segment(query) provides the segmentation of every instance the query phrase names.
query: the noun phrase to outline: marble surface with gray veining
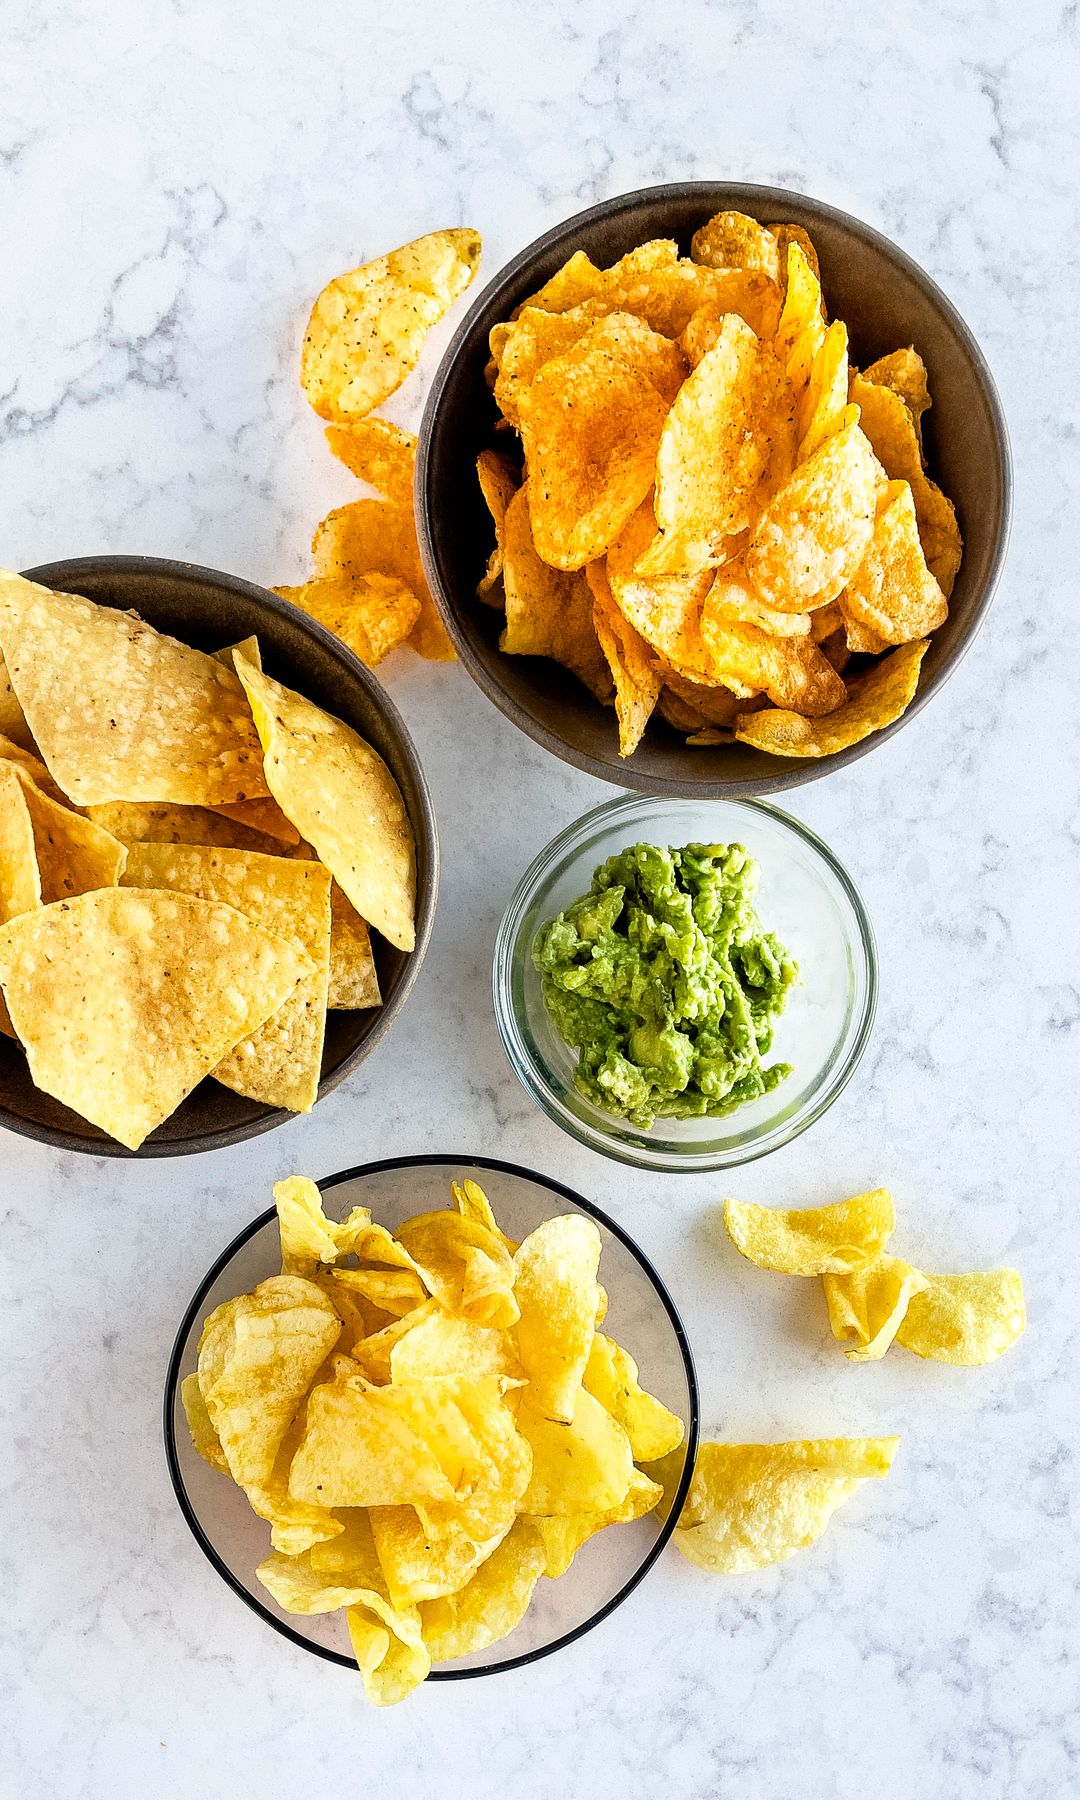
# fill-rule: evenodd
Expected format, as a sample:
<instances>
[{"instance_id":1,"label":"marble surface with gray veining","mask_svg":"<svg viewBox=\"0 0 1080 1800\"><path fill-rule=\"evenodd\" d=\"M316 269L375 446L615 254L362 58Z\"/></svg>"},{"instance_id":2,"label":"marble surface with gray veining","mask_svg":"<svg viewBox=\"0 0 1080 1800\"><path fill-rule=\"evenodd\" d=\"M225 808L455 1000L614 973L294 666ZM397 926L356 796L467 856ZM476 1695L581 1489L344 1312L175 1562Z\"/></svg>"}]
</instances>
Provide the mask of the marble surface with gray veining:
<instances>
[{"instance_id":1,"label":"marble surface with gray veining","mask_svg":"<svg viewBox=\"0 0 1080 1800\"><path fill-rule=\"evenodd\" d=\"M385 671L429 773L442 831L445 876L433 943L411 1001L379 1054L310 1116L232 1151L168 1164L91 1160L0 1136L3 1799L444 1794L448 1800L738 1796L738 1800L1061 1800L1080 1791L1080 1602L1076 1439L1080 1416L1080 1221L1077 1216L1077 518L1080 511L1076 278L1078 25L1075 5L934 0L619 4L609 0L473 0L470 5L268 0L32 0L3 12L4 94L0 128L0 560L14 567L105 549L190 558L268 582L298 579L313 522L353 492L296 386L299 337L313 293L338 270L443 223L481 228L488 273L542 229L589 202L653 180L726 175L787 184L851 210L891 235L942 283L980 339L1002 389L1016 460L1016 522L1007 573L987 627L947 690L914 724L857 766L795 793L789 808L825 836L862 885L881 948L881 1007L870 1051L838 1105L800 1142L726 1180L636 1176L570 1143L519 1090L499 1045L487 993L492 936L516 875L551 834L608 792L517 736L459 669L399 657ZM901 1431L904 1442L889 1480L863 1488L813 1550L760 1576L708 1579L671 1552L618 1613L569 1650L524 1672L428 1689L386 1714L366 1708L355 1679L293 1648L241 1605L204 1562L174 1504L160 1444L160 1389L174 1329L197 1279L286 1171L322 1174L370 1156L434 1148L503 1154L559 1176L617 1212L667 1276L697 1348L706 1430L739 1439ZM1020 1266L1027 1284L1031 1329L1011 1355L986 1370L953 1370L895 1352L880 1365L848 1366L825 1334L819 1294L752 1271L717 1236L712 1210L726 1189L766 1202L830 1200L880 1182L896 1192L905 1254L930 1267ZM422 379L394 404L405 422L419 413Z\"/></svg>"}]
</instances>

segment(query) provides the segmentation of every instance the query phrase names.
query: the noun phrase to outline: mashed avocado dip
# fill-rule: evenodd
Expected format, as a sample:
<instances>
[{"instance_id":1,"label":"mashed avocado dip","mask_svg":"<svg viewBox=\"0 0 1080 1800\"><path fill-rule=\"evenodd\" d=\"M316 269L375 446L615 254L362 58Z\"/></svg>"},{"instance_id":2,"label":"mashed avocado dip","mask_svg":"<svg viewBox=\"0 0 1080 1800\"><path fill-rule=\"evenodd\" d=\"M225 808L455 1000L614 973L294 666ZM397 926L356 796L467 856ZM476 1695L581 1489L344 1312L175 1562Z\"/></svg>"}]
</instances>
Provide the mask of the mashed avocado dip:
<instances>
[{"instance_id":1,"label":"mashed avocado dip","mask_svg":"<svg viewBox=\"0 0 1080 1800\"><path fill-rule=\"evenodd\" d=\"M791 1071L788 1064L762 1064L798 969L790 954L761 924L753 907L760 873L755 859L740 845L690 845L674 850L641 843L610 858L595 870L590 891L541 928L533 948L534 964L543 977L543 998L555 1028L580 1057L573 1077L580 1093L607 1111L645 1128L658 1116L678 1118L724 1114L774 1088Z\"/></svg>"}]
</instances>

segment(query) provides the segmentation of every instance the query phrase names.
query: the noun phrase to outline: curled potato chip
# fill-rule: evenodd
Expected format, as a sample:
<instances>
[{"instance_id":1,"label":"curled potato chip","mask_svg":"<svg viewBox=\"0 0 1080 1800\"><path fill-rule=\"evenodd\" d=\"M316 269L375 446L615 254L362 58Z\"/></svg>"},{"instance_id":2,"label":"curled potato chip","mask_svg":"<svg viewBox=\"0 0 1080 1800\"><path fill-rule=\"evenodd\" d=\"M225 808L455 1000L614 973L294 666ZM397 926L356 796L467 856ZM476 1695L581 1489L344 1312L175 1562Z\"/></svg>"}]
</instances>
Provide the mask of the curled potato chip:
<instances>
[{"instance_id":1,"label":"curled potato chip","mask_svg":"<svg viewBox=\"0 0 1080 1800\"><path fill-rule=\"evenodd\" d=\"M601 1251L600 1233L594 1222L576 1213L545 1220L521 1243L513 1259L515 1298L520 1309L514 1336L515 1352L530 1383L530 1398L552 1420L571 1421L592 1347L598 1306L597 1273Z\"/></svg>"},{"instance_id":2,"label":"curled potato chip","mask_svg":"<svg viewBox=\"0 0 1080 1800\"><path fill-rule=\"evenodd\" d=\"M515 1265L501 1238L482 1224L457 1212L435 1211L408 1219L398 1230L397 1240L413 1260L431 1292L447 1311L474 1324L506 1330L518 1321L519 1305L515 1290Z\"/></svg>"},{"instance_id":3,"label":"curled potato chip","mask_svg":"<svg viewBox=\"0 0 1080 1800\"><path fill-rule=\"evenodd\" d=\"M345 1613L350 1641L368 1698L377 1706L396 1704L405 1699L426 1678L431 1666L428 1651L418 1637L419 1627L410 1615L396 1614L392 1622L369 1601L349 1607Z\"/></svg>"},{"instance_id":4,"label":"curled potato chip","mask_svg":"<svg viewBox=\"0 0 1080 1800\"><path fill-rule=\"evenodd\" d=\"M848 341L847 326L836 320L827 330L814 356L806 391L802 398L799 411L799 461L804 461L842 426L848 401Z\"/></svg>"},{"instance_id":5,"label":"curled potato chip","mask_svg":"<svg viewBox=\"0 0 1080 1800\"><path fill-rule=\"evenodd\" d=\"M506 1637L524 1617L537 1581L544 1571L545 1553L538 1533L530 1522L521 1518L460 1590L441 1598L423 1601L420 1607L423 1641L433 1663L447 1662L474 1653Z\"/></svg>"},{"instance_id":6,"label":"curled potato chip","mask_svg":"<svg viewBox=\"0 0 1080 1800\"><path fill-rule=\"evenodd\" d=\"M587 564L585 572L593 599L593 623L597 638L610 669L615 688L615 706L619 729L619 748L621 758L631 755L641 739L655 707L663 681L663 674L652 651L615 604L603 561Z\"/></svg>"},{"instance_id":7,"label":"curled potato chip","mask_svg":"<svg viewBox=\"0 0 1080 1800\"><path fill-rule=\"evenodd\" d=\"M519 1245L504 1234L497 1223L493 1209L483 1189L474 1180L466 1179L464 1183L451 1182L451 1194L457 1211L464 1217L484 1226L500 1240L512 1257Z\"/></svg>"},{"instance_id":8,"label":"curled potato chip","mask_svg":"<svg viewBox=\"0 0 1080 1800\"><path fill-rule=\"evenodd\" d=\"M911 413L915 422L919 446L921 451L921 416L932 405L925 364L915 348L910 346L887 354L868 366L862 373L866 381L889 388L901 398Z\"/></svg>"},{"instance_id":9,"label":"curled potato chip","mask_svg":"<svg viewBox=\"0 0 1080 1800\"><path fill-rule=\"evenodd\" d=\"M565 312L601 294L604 288L605 272L593 264L585 252L579 250L550 278L538 292L525 301L518 310L518 316L528 308L537 308L554 313Z\"/></svg>"},{"instance_id":10,"label":"curled potato chip","mask_svg":"<svg viewBox=\"0 0 1080 1800\"><path fill-rule=\"evenodd\" d=\"M738 712L742 711L745 703L725 687L708 687L696 681L689 680L664 667L664 685L658 706L664 717L677 728L690 732L706 727L732 728Z\"/></svg>"},{"instance_id":11,"label":"curled potato chip","mask_svg":"<svg viewBox=\"0 0 1080 1800\"><path fill-rule=\"evenodd\" d=\"M807 1277L860 1270L877 1258L892 1234L895 1224L895 1208L890 1194L881 1188L829 1206L806 1209L775 1209L726 1199L723 1211L724 1225L737 1250L756 1266L780 1273Z\"/></svg>"},{"instance_id":12,"label":"curled potato chip","mask_svg":"<svg viewBox=\"0 0 1080 1800\"><path fill-rule=\"evenodd\" d=\"M925 637L943 623L949 610L942 590L927 566L919 536L912 490L907 481L888 481L878 492L873 537L859 566L838 599L843 620L870 632L879 646L897 645Z\"/></svg>"},{"instance_id":13,"label":"curled potato chip","mask_svg":"<svg viewBox=\"0 0 1080 1800\"><path fill-rule=\"evenodd\" d=\"M519 312L511 322L493 328L490 341L497 368L494 392L496 402L504 418L515 426L520 423L520 401L544 365L567 352L594 324L616 308L599 297L564 311L549 311L529 306Z\"/></svg>"},{"instance_id":14,"label":"curled potato chip","mask_svg":"<svg viewBox=\"0 0 1080 1800\"><path fill-rule=\"evenodd\" d=\"M433 232L332 280L316 298L305 334L301 362L301 383L314 410L326 419L348 422L364 416L394 392L418 361L426 334L470 283L480 262L481 240L475 230L459 229Z\"/></svg>"},{"instance_id":15,"label":"curled potato chip","mask_svg":"<svg viewBox=\"0 0 1080 1800\"><path fill-rule=\"evenodd\" d=\"M767 1444L701 1444L690 1490L672 1540L690 1561L711 1572L727 1574L750 1572L784 1560L819 1539L834 1512L867 1478L879 1478L887 1474L900 1440L895 1437L872 1439L847 1438Z\"/></svg>"},{"instance_id":16,"label":"curled potato chip","mask_svg":"<svg viewBox=\"0 0 1080 1800\"><path fill-rule=\"evenodd\" d=\"M857 569L871 540L875 515L876 461L869 443L859 428L857 412L851 407L845 415L845 423L796 469L763 511L753 530L746 554L746 576L765 602L783 611L810 610L835 600Z\"/></svg>"},{"instance_id":17,"label":"curled potato chip","mask_svg":"<svg viewBox=\"0 0 1080 1800\"><path fill-rule=\"evenodd\" d=\"M420 1326L426 1318L439 1311L437 1302L430 1298L412 1311L394 1319L375 1330L366 1329L357 1333L350 1352L366 1378L377 1385L383 1385L391 1381L390 1360L394 1347L409 1333ZM335 1283L338 1290L342 1292L340 1283Z\"/></svg>"},{"instance_id":18,"label":"curled potato chip","mask_svg":"<svg viewBox=\"0 0 1080 1800\"><path fill-rule=\"evenodd\" d=\"M640 1387L635 1360L608 1336L595 1333L582 1381L583 1386L626 1431L634 1461L639 1463L657 1460L678 1447L684 1436L683 1422L657 1399Z\"/></svg>"},{"instance_id":19,"label":"curled potato chip","mask_svg":"<svg viewBox=\"0 0 1080 1800\"><path fill-rule=\"evenodd\" d=\"M783 305L775 337L775 351L785 366L789 380L800 398L808 387L815 358L825 338L824 311L819 277L800 243L792 239L786 246L786 271Z\"/></svg>"},{"instance_id":20,"label":"curled potato chip","mask_svg":"<svg viewBox=\"0 0 1080 1800\"><path fill-rule=\"evenodd\" d=\"M860 409L860 424L889 480L907 481L911 487L926 564L948 599L962 558L962 541L953 504L924 473L916 416L896 389L874 381L867 372L851 376L850 398Z\"/></svg>"},{"instance_id":21,"label":"curled potato chip","mask_svg":"<svg viewBox=\"0 0 1080 1800\"><path fill-rule=\"evenodd\" d=\"M693 235L691 246L692 260L714 268L759 270L775 281L779 279L780 265L777 241L772 232L756 220L738 211L720 211Z\"/></svg>"},{"instance_id":22,"label":"curled potato chip","mask_svg":"<svg viewBox=\"0 0 1080 1800\"><path fill-rule=\"evenodd\" d=\"M797 244L811 272L820 284L820 266L816 250L808 234L802 226L788 222L772 222L767 226L777 241L781 285L786 288L789 249L792 244Z\"/></svg>"},{"instance_id":23,"label":"curled potato chip","mask_svg":"<svg viewBox=\"0 0 1080 1800\"><path fill-rule=\"evenodd\" d=\"M421 600L396 576L370 572L345 581L322 575L298 586L279 586L274 591L321 624L368 666L374 668L393 650L406 641L422 616Z\"/></svg>"},{"instance_id":24,"label":"curled potato chip","mask_svg":"<svg viewBox=\"0 0 1080 1800\"><path fill-rule=\"evenodd\" d=\"M407 508L412 506L415 465L416 438L414 434L382 418L368 417L355 420L349 426L331 425L326 428L326 440L332 452L352 473L372 487L388 501Z\"/></svg>"},{"instance_id":25,"label":"curled potato chip","mask_svg":"<svg viewBox=\"0 0 1080 1800\"><path fill-rule=\"evenodd\" d=\"M753 609L754 595L747 583L743 566L736 564L722 567L704 600L700 616L700 633L712 679L748 697L763 691L778 705L798 707L800 716L830 713L840 706L847 692L843 682L808 634L782 637L739 615L741 601Z\"/></svg>"},{"instance_id":26,"label":"curled potato chip","mask_svg":"<svg viewBox=\"0 0 1080 1800\"><path fill-rule=\"evenodd\" d=\"M485 573L477 587L478 597L496 606L501 602L492 595L503 574L503 529L506 512L519 485L519 474L507 458L492 450L484 450L477 459L477 474L482 493L495 527L496 543L488 558Z\"/></svg>"},{"instance_id":27,"label":"curled potato chip","mask_svg":"<svg viewBox=\"0 0 1080 1800\"><path fill-rule=\"evenodd\" d=\"M541 1538L545 1555L544 1575L556 1579L568 1570L579 1548L600 1531L611 1525L630 1522L645 1515L660 1503L663 1487L635 1467L626 1495L621 1503L605 1512L538 1516L529 1521Z\"/></svg>"},{"instance_id":28,"label":"curled potato chip","mask_svg":"<svg viewBox=\"0 0 1080 1800\"><path fill-rule=\"evenodd\" d=\"M229 1474L229 1469L217 1433L210 1419L202 1394L197 1371L187 1374L181 1384L181 1399L193 1445L197 1453L212 1467L222 1473Z\"/></svg>"},{"instance_id":29,"label":"curled potato chip","mask_svg":"<svg viewBox=\"0 0 1080 1800\"><path fill-rule=\"evenodd\" d=\"M997 1359L1021 1336L1027 1320L1021 1276L1011 1268L955 1275L927 1275L924 1288L913 1295L895 1336L898 1343L920 1356L960 1366L977 1366Z\"/></svg>"},{"instance_id":30,"label":"curled potato chip","mask_svg":"<svg viewBox=\"0 0 1080 1800\"><path fill-rule=\"evenodd\" d=\"M572 1421L560 1422L550 1418L529 1389L524 1390L517 1417L518 1429L529 1445L532 1453L532 1472L519 1509L529 1515L567 1515L606 1512L623 1504L633 1477L634 1464L627 1433L584 1388L576 1396Z\"/></svg>"},{"instance_id":31,"label":"curled potato chip","mask_svg":"<svg viewBox=\"0 0 1080 1800\"><path fill-rule=\"evenodd\" d=\"M676 346L628 313L612 313L591 327L568 351L545 364L520 399L520 424L529 475L527 486L534 541L539 556L556 568L572 571L603 554L652 487L657 446L666 414L686 369Z\"/></svg>"},{"instance_id":32,"label":"curled potato chip","mask_svg":"<svg viewBox=\"0 0 1080 1800\"><path fill-rule=\"evenodd\" d=\"M503 576L507 622L499 646L507 654L550 656L576 675L597 699L605 700L611 695L612 678L593 623L593 595L583 571L559 571L540 558L534 545L526 482L511 499L503 521Z\"/></svg>"},{"instance_id":33,"label":"curled potato chip","mask_svg":"<svg viewBox=\"0 0 1080 1800\"><path fill-rule=\"evenodd\" d=\"M398 1269L381 1270L341 1268L334 1271L334 1283L362 1295L374 1307L394 1317L404 1316L423 1304L427 1297L427 1288L419 1275L410 1270Z\"/></svg>"},{"instance_id":34,"label":"curled potato chip","mask_svg":"<svg viewBox=\"0 0 1080 1800\"><path fill-rule=\"evenodd\" d=\"M332 511L314 531L312 549L318 573L355 588L360 577L393 577L420 602L420 613L408 640L417 653L431 660L453 660L455 655L423 574L413 506L363 498Z\"/></svg>"},{"instance_id":35,"label":"curled potato chip","mask_svg":"<svg viewBox=\"0 0 1080 1800\"><path fill-rule=\"evenodd\" d=\"M847 701L826 717L812 720L791 711L771 709L737 716L735 737L771 754L808 757L825 756L859 741L902 716L917 691L920 665L929 643L925 640L898 648L849 684Z\"/></svg>"},{"instance_id":36,"label":"curled potato chip","mask_svg":"<svg viewBox=\"0 0 1080 1800\"><path fill-rule=\"evenodd\" d=\"M838 1341L856 1344L844 1353L851 1361L874 1361L882 1357L896 1336L912 1298L929 1285L918 1269L896 1257L882 1255L866 1265L846 1274L825 1273L823 1280L831 1328Z\"/></svg>"},{"instance_id":37,"label":"curled potato chip","mask_svg":"<svg viewBox=\"0 0 1080 1800\"><path fill-rule=\"evenodd\" d=\"M661 535L637 566L642 574L691 572L725 559L727 540L743 531L791 471L795 450L794 402L780 363L740 317L731 313L722 320L715 346L702 357L679 391L663 425L656 454L655 518Z\"/></svg>"}]
</instances>

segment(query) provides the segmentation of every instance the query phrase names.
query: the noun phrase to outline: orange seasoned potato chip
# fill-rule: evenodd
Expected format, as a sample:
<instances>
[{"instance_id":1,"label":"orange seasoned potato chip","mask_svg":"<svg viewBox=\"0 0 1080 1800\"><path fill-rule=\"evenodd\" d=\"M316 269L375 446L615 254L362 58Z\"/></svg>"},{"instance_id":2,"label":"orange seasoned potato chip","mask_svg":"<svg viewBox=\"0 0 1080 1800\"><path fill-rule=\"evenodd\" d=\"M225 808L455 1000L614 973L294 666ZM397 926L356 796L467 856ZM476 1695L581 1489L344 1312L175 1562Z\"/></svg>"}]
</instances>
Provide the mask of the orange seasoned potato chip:
<instances>
[{"instance_id":1,"label":"orange seasoned potato chip","mask_svg":"<svg viewBox=\"0 0 1080 1800\"><path fill-rule=\"evenodd\" d=\"M694 261L719 269L759 270L775 281L779 281L780 271L779 247L773 232L755 220L737 211L720 211L694 233L691 246L691 255Z\"/></svg>"},{"instance_id":2,"label":"orange seasoned potato chip","mask_svg":"<svg viewBox=\"0 0 1080 1800\"><path fill-rule=\"evenodd\" d=\"M616 713L619 723L620 756L630 756L639 742L655 707L663 681L663 674L655 654L615 604L603 561L587 564L586 575L593 598L593 627L614 680Z\"/></svg>"},{"instance_id":3,"label":"orange seasoned potato chip","mask_svg":"<svg viewBox=\"0 0 1080 1800\"><path fill-rule=\"evenodd\" d=\"M518 473L507 458L492 450L481 452L477 460L477 474L482 493L495 527L496 545L489 556L485 572L477 588L477 596L495 606L502 605L501 601L493 592L503 575L503 530L506 512L520 484Z\"/></svg>"},{"instance_id":4,"label":"orange seasoned potato chip","mask_svg":"<svg viewBox=\"0 0 1080 1800\"><path fill-rule=\"evenodd\" d=\"M808 386L801 398L799 410L799 461L803 462L828 439L841 429L848 400L848 327L838 320L828 328L812 362Z\"/></svg>"},{"instance_id":5,"label":"orange seasoned potato chip","mask_svg":"<svg viewBox=\"0 0 1080 1800\"><path fill-rule=\"evenodd\" d=\"M809 611L836 599L861 562L872 537L875 514L876 462L869 443L859 427L857 409L850 408L842 427L800 464L763 511L752 532L746 555L747 580L766 603L782 611Z\"/></svg>"},{"instance_id":6,"label":"orange seasoned potato chip","mask_svg":"<svg viewBox=\"0 0 1080 1800\"><path fill-rule=\"evenodd\" d=\"M299 586L278 586L274 591L309 615L339 639L368 667L376 667L391 651L407 640L421 618L421 601L406 584L397 577L369 571L344 581L330 576L318 576Z\"/></svg>"},{"instance_id":7,"label":"orange seasoned potato chip","mask_svg":"<svg viewBox=\"0 0 1080 1800\"><path fill-rule=\"evenodd\" d=\"M809 383L815 358L825 338L824 310L819 279L799 243L792 241L787 248L784 300L775 338L775 352L784 364L797 397L801 398Z\"/></svg>"},{"instance_id":8,"label":"orange seasoned potato chip","mask_svg":"<svg viewBox=\"0 0 1080 1800\"><path fill-rule=\"evenodd\" d=\"M766 710L738 715L735 728L737 738L771 754L801 757L819 757L858 742L900 717L916 694L921 663L929 644L924 641L899 647L849 683L847 700L826 716L812 720L789 710Z\"/></svg>"},{"instance_id":9,"label":"orange seasoned potato chip","mask_svg":"<svg viewBox=\"0 0 1080 1800\"><path fill-rule=\"evenodd\" d=\"M927 566L919 536L912 490L907 481L889 481L878 491L873 537L861 563L838 598L845 625L861 627L878 647L901 644L925 637L943 623L948 611L946 598ZM852 649L862 647L852 641Z\"/></svg>"},{"instance_id":10,"label":"orange seasoned potato chip","mask_svg":"<svg viewBox=\"0 0 1080 1800\"><path fill-rule=\"evenodd\" d=\"M853 374L850 384L850 400L860 408L860 424L888 478L907 482L911 486L920 536L927 565L947 599L951 593L962 557L962 542L953 505L923 470L917 419L903 397L891 387L871 381L868 373Z\"/></svg>"},{"instance_id":11,"label":"orange seasoned potato chip","mask_svg":"<svg viewBox=\"0 0 1080 1800\"><path fill-rule=\"evenodd\" d=\"M878 359L861 372L866 381L889 388L905 402L915 422L920 452L922 448L921 429L922 414L932 405L925 364L916 350L909 346L890 353Z\"/></svg>"},{"instance_id":12,"label":"orange seasoned potato chip","mask_svg":"<svg viewBox=\"0 0 1080 1800\"><path fill-rule=\"evenodd\" d=\"M599 699L607 699L612 693L612 678L593 623L593 595L584 571L563 572L536 554L527 483L513 495L503 520L502 545L506 622L499 646L508 654L550 656L567 668Z\"/></svg>"},{"instance_id":13,"label":"orange seasoned potato chip","mask_svg":"<svg viewBox=\"0 0 1080 1800\"><path fill-rule=\"evenodd\" d=\"M431 660L452 660L455 655L430 594L422 569L412 507L364 498L333 510L315 530L312 548L318 574L336 578L354 587L358 577L377 575L396 578L420 602L420 613L407 639L420 654Z\"/></svg>"},{"instance_id":14,"label":"orange seasoned potato chip","mask_svg":"<svg viewBox=\"0 0 1080 1800\"><path fill-rule=\"evenodd\" d=\"M656 530L651 500L646 499L606 554L606 573L614 601L627 620L677 674L708 686L714 679L710 662L701 638L700 625L702 604L713 583L713 572L707 569L695 574L644 577L637 565L655 540Z\"/></svg>"},{"instance_id":15,"label":"orange seasoned potato chip","mask_svg":"<svg viewBox=\"0 0 1080 1800\"><path fill-rule=\"evenodd\" d=\"M746 585L732 566L721 569L701 608L700 633L713 679L748 697L763 691L778 705L797 708L809 717L830 713L842 704L846 691L843 682L809 635L777 636L760 625L739 617L731 602L732 586L745 595Z\"/></svg>"},{"instance_id":16,"label":"orange seasoned potato chip","mask_svg":"<svg viewBox=\"0 0 1080 1800\"><path fill-rule=\"evenodd\" d=\"M326 428L326 440L333 453L355 475L391 503L408 508L412 506L416 443L416 435L380 417L359 418L349 425L331 425Z\"/></svg>"}]
</instances>

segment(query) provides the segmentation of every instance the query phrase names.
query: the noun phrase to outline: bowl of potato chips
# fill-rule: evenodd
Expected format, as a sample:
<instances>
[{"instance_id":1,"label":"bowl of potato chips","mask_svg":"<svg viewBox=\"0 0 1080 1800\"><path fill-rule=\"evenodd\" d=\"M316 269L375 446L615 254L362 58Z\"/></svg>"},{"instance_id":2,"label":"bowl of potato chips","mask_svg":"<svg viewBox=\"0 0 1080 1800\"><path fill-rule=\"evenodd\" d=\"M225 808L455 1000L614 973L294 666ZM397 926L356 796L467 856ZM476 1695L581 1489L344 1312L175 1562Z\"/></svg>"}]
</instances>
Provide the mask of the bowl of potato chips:
<instances>
[{"instance_id":1,"label":"bowl of potato chips","mask_svg":"<svg viewBox=\"0 0 1080 1800\"><path fill-rule=\"evenodd\" d=\"M101 1154L171 1155L221 1148L303 1113L371 1052L404 1002L429 939L437 888L437 837L426 784L406 728L378 681L322 627L261 587L215 571L147 558L91 557L0 578L0 1119L11 1128L56 1146Z\"/></svg>"},{"instance_id":2,"label":"bowl of potato chips","mask_svg":"<svg viewBox=\"0 0 1080 1800\"><path fill-rule=\"evenodd\" d=\"M525 249L479 296L448 350L430 392L417 454L417 521L427 578L461 659L495 704L538 743L591 774L650 792L725 797L781 790L854 761L901 726L941 687L978 631L1005 560L1012 483L1006 427L990 371L968 328L940 289L904 252L859 220L786 189L696 181L623 195L568 220Z\"/></svg>"},{"instance_id":3,"label":"bowl of potato chips","mask_svg":"<svg viewBox=\"0 0 1080 1800\"><path fill-rule=\"evenodd\" d=\"M693 1356L672 1300L648 1260L616 1222L562 1184L498 1160L432 1155L377 1162L314 1182L298 1175L276 1183L274 1208L253 1221L219 1258L195 1292L178 1332L165 1386L164 1429L173 1490L196 1540L223 1580L273 1628L305 1650L360 1671L370 1700L383 1706L405 1698L423 1679L463 1679L519 1666L566 1646L610 1613L645 1576L670 1538L690 1484L699 1433Z\"/></svg>"}]
</instances>

